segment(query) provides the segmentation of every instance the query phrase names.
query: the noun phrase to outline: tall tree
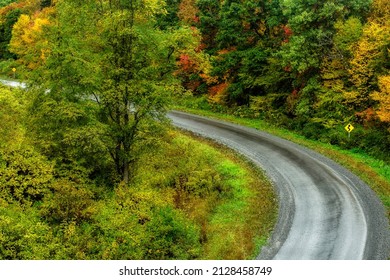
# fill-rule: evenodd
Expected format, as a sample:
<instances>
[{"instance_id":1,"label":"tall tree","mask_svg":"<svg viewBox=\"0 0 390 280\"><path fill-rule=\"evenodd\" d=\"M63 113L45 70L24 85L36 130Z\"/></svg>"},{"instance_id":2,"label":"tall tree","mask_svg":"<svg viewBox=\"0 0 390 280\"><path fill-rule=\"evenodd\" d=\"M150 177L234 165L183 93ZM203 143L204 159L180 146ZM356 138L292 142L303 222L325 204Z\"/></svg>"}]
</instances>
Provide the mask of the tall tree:
<instances>
[{"instance_id":1,"label":"tall tree","mask_svg":"<svg viewBox=\"0 0 390 280\"><path fill-rule=\"evenodd\" d=\"M215 38L218 31L218 23L220 19L219 13L221 4L220 5L220 1L208 0L198 0L196 3L197 7L199 10L199 28L202 34L202 43L206 46L208 51L211 52L215 51L216 46L217 47Z\"/></svg>"},{"instance_id":2,"label":"tall tree","mask_svg":"<svg viewBox=\"0 0 390 280\"><path fill-rule=\"evenodd\" d=\"M372 96L373 99L379 101L379 108L377 112L377 113L379 117L382 122L390 123L390 75L386 76L383 76L379 77L379 91L373 93Z\"/></svg>"},{"instance_id":3,"label":"tall tree","mask_svg":"<svg viewBox=\"0 0 390 280\"><path fill-rule=\"evenodd\" d=\"M357 15L362 16L367 13L370 6L371 0L356 1L346 0L330 1L298 0L281 0L283 12L288 18L288 26L292 29L293 35L290 40L284 47L281 54L285 61L285 65L291 67L293 71L301 74L307 72L317 72L323 57L328 55L333 45L333 36L335 32L334 26L337 20L344 19L352 15Z\"/></svg>"},{"instance_id":4,"label":"tall tree","mask_svg":"<svg viewBox=\"0 0 390 280\"><path fill-rule=\"evenodd\" d=\"M352 56L349 63L348 71L351 84L350 90L344 92L347 100L354 108L358 113L370 107L375 103L370 96L371 92L377 90L378 88L385 89L387 83L385 78L380 81L380 85L378 87L378 76L388 76L390 72L390 55L389 51L390 45L390 14L389 16L390 4L388 1L374 0L371 12L366 23L363 28L362 35L356 43L351 46Z\"/></svg>"},{"instance_id":5,"label":"tall tree","mask_svg":"<svg viewBox=\"0 0 390 280\"><path fill-rule=\"evenodd\" d=\"M12 1L7 1L0 5L0 59L14 58L13 54L9 52L8 46L10 42L12 35L12 30L14 25L17 21L22 12L23 5L18 4L14 3L10 5L6 6L5 4ZM3 4L6 7L2 7Z\"/></svg>"},{"instance_id":6,"label":"tall tree","mask_svg":"<svg viewBox=\"0 0 390 280\"><path fill-rule=\"evenodd\" d=\"M370 6L371 0L356 1L346 0L330 1L298 0L294 1L290 0L282 0L281 4L284 14L288 19L287 27L291 30L291 35L288 39L282 46L278 54L284 66L290 73L293 79L292 88L292 92L287 100L289 111L294 115L306 120L314 118L316 104L319 94L322 90L321 69L327 65L332 68L338 67L333 61L333 57L340 54L335 53L335 45L334 36L336 33L336 23L347 19L352 16L363 18L367 13Z\"/></svg>"},{"instance_id":7,"label":"tall tree","mask_svg":"<svg viewBox=\"0 0 390 280\"><path fill-rule=\"evenodd\" d=\"M40 11L37 10L33 15L22 14L13 27L12 32L12 38L10 41L10 51L20 57L20 62L30 69L35 69L44 62L48 48L44 32L44 28L50 24L49 18L53 12L53 9L49 8L45 8L44 10Z\"/></svg>"},{"instance_id":8,"label":"tall tree","mask_svg":"<svg viewBox=\"0 0 390 280\"><path fill-rule=\"evenodd\" d=\"M264 94L266 88L272 84L279 85L273 77L278 76L283 79L279 74L271 73L269 59L277 46L275 38L280 32L280 26L283 22L283 17L279 4L279 0L266 1L252 0L242 1L231 0L219 2L210 8L207 1L198 1L200 16L200 30L204 34L206 51L214 55L213 64L214 68L213 73L219 82L211 87L209 92L215 102L225 102L229 104L248 105L251 95Z\"/></svg>"},{"instance_id":9,"label":"tall tree","mask_svg":"<svg viewBox=\"0 0 390 280\"><path fill-rule=\"evenodd\" d=\"M187 29L178 29L173 32L156 28L156 16L164 12L164 2L157 0L136 0L126 1L114 0L98 1L86 0L57 1L57 13L54 19L55 25L50 28L47 36L50 46L50 53L45 63L34 76L36 83L46 90L40 96L40 106L47 106L48 99L53 104L64 103L66 108L76 108L76 110L67 110L68 122L83 115L79 110L92 110L95 119L81 117L78 123L79 127L98 126L93 132L105 149L122 181L128 183L131 176L132 164L137 160L137 154L149 144L163 122L169 94L177 83L171 74L175 67L175 53L187 45L193 46ZM87 104L80 107L80 102Z\"/></svg>"}]
</instances>

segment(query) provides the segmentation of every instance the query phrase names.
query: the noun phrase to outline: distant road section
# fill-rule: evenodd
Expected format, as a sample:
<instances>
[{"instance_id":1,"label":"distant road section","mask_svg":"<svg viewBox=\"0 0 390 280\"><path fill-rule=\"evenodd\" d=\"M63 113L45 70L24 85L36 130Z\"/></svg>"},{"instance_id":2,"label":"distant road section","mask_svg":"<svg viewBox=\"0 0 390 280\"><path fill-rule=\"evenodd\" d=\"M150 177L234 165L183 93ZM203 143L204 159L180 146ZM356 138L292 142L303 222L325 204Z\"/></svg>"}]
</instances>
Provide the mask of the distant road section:
<instances>
[{"instance_id":1,"label":"distant road section","mask_svg":"<svg viewBox=\"0 0 390 280\"><path fill-rule=\"evenodd\" d=\"M18 87L25 88L27 84L19 82L15 81L5 80L0 79L0 83L8 86L14 87Z\"/></svg>"},{"instance_id":2,"label":"distant road section","mask_svg":"<svg viewBox=\"0 0 390 280\"><path fill-rule=\"evenodd\" d=\"M331 160L313 151L290 142L257 130L225 122L176 111L172 111L168 115L174 125L182 129L190 131L223 144L241 153L265 171L274 184L279 198L279 218L271 239L257 259L312 260L334 259L339 260L370 259L387 259L390 254L390 231L384 208L372 190L356 176Z\"/></svg>"}]
</instances>

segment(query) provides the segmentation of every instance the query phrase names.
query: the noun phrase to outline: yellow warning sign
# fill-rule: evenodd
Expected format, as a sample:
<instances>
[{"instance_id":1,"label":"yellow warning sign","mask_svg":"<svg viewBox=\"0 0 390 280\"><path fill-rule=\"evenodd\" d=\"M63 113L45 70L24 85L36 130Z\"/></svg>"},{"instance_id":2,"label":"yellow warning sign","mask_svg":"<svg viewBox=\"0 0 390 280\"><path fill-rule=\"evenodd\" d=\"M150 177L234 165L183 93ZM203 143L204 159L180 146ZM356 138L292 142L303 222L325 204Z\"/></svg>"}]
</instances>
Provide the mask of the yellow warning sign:
<instances>
[{"instance_id":1,"label":"yellow warning sign","mask_svg":"<svg viewBox=\"0 0 390 280\"><path fill-rule=\"evenodd\" d=\"M352 124L349 124L345 126L345 130L350 133L354 128Z\"/></svg>"}]
</instances>

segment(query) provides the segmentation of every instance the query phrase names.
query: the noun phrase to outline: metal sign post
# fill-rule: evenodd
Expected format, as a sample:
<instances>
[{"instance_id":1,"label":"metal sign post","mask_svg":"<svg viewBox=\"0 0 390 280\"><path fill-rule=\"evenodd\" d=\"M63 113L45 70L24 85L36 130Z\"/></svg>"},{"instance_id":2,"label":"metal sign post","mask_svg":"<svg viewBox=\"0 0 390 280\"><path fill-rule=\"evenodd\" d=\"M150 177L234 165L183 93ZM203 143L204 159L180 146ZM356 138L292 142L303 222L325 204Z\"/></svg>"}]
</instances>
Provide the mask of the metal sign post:
<instances>
[{"instance_id":1,"label":"metal sign post","mask_svg":"<svg viewBox=\"0 0 390 280\"><path fill-rule=\"evenodd\" d=\"M345 126L345 129L348 133L348 138L350 138L350 134L351 132L354 128L352 124L349 124Z\"/></svg>"}]
</instances>

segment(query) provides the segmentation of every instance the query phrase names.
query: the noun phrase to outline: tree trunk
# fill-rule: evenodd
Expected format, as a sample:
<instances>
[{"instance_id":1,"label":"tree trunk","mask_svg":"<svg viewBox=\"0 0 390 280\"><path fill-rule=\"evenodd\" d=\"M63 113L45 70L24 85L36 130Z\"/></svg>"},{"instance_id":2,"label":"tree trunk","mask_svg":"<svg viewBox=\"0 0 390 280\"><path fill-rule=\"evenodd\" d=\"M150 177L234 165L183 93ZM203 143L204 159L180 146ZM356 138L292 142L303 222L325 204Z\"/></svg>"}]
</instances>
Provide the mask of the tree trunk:
<instances>
[{"instance_id":1,"label":"tree trunk","mask_svg":"<svg viewBox=\"0 0 390 280\"><path fill-rule=\"evenodd\" d=\"M126 184L130 183L129 182L129 163L125 162L123 168L123 182Z\"/></svg>"}]
</instances>

